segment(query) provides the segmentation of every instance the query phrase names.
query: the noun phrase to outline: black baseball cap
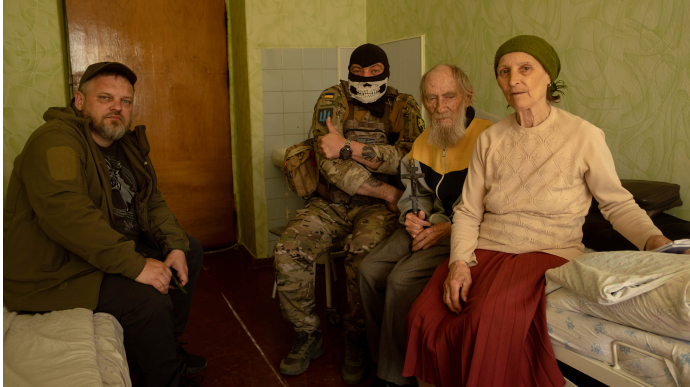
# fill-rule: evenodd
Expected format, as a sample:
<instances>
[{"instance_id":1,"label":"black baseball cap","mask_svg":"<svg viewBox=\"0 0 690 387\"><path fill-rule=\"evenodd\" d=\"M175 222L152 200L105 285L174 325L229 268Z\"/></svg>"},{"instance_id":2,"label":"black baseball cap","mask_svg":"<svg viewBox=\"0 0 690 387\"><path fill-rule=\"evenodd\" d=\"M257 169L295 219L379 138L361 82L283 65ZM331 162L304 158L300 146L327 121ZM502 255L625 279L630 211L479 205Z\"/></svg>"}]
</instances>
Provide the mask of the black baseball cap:
<instances>
[{"instance_id":1,"label":"black baseball cap","mask_svg":"<svg viewBox=\"0 0 690 387\"><path fill-rule=\"evenodd\" d=\"M137 80L137 76L130 68L123 64L118 62L101 62L92 64L87 68L80 80L79 88L86 82L90 80L100 73L105 72L111 72L115 73L120 74L129 80L129 81L133 86Z\"/></svg>"}]
</instances>

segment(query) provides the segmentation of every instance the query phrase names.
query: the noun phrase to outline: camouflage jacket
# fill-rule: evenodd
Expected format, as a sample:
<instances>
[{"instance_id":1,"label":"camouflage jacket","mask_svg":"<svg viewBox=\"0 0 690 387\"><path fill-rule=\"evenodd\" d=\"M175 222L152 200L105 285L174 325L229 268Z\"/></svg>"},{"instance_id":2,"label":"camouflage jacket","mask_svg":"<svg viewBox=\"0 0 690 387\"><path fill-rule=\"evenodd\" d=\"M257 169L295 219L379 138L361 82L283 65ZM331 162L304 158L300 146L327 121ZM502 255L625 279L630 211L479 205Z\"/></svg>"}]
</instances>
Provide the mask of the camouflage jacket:
<instances>
[{"instance_id":1,"label":"camouflage jacket","mask_svg":"<svg viewBox=\"0 0 690 387\"><path fill-rule=\"evenodd\" d=\"M396 89L389 86L385 98L392 98L393 104L390 117L391 127L388 134L389 145L370 145L378 156L383 162L377 170L373 170L353 160L328 159L315 147L315 153L320 172L327 182L336 186L350 195L354 195L362 183L371 176L372 172L398 176L400 163L403 156L409 152L415 139L419 136L424 129L424 122L421 116L419 107L412 96L408 94L398 93ZM315 105L311 129L315 142L321 136L328 134L325 118L318 116L327 114L331 116L331 122L339 133L343 134L343 124L347 117L349 93L346 82L342 80L341 84L335 85L323 91ZM355 104L355 117L359 122L372 121L376 119L367 109Z\"/></svg>"}]
</instances>

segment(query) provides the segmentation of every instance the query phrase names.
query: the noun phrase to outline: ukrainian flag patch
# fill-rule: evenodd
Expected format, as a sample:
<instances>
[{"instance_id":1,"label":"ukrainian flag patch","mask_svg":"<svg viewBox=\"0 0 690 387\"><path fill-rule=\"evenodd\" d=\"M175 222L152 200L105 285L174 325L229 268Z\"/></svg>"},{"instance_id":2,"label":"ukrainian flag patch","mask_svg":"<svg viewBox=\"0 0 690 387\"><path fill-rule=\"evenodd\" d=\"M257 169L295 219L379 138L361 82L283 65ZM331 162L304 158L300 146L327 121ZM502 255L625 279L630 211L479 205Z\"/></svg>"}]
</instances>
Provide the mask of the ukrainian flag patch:
<instances>
[{"instance_id":1,"label":"ukrainian flag patch","mask_svg":"<svg viewBox=\"0 0 690 387\"><path fill-rule=\"evenodd\" d=\"M324 96L325 99L333 99L334 97L334 93L325 93Z\"/></svg>"}]
</instances>

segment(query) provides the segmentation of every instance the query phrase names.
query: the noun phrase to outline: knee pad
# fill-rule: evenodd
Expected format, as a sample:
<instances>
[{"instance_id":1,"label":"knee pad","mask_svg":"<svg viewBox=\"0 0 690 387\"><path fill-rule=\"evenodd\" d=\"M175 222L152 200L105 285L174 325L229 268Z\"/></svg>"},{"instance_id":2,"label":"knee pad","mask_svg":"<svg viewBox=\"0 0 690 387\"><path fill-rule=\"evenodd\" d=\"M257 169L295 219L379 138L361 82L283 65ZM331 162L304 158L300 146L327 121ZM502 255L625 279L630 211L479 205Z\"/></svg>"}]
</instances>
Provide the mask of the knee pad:
<instances>
[{"instance_id":1,"label":"knee pad","mask_svg":"<svg viewBox=\"0 0 690 387\"><path fill-rule=\"evenodd\" d=\"M307 271L311 272L315 263L317 257L307 253L301 248L294 246L294 241L284 245L278 241L274 250L274 267L277 272Z\"/></svg>"}]
</instances>

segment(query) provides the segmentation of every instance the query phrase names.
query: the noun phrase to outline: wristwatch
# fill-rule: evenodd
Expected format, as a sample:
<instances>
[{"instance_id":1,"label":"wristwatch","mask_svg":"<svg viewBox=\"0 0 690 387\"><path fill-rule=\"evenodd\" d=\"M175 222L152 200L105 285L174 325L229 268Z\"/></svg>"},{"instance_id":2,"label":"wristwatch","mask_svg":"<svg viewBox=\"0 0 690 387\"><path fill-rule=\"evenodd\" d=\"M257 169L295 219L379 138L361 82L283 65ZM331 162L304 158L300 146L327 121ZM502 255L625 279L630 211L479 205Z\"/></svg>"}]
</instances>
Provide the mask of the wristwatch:
<instances>
[{"instance_id":1,"label":"wristwatch","mask_svg":"<svg viewBox=\"0 0 690 387\"><path fill-rule=\"evenodd\" d=\"M346 140L346 142L342 149L340 151L340 159L344 160L348 160L352 158L352 149L350 145L350 140Z\"/></svg>"}]
</instances>

